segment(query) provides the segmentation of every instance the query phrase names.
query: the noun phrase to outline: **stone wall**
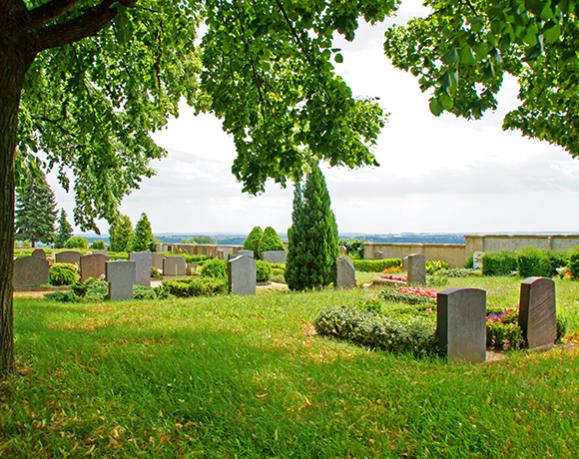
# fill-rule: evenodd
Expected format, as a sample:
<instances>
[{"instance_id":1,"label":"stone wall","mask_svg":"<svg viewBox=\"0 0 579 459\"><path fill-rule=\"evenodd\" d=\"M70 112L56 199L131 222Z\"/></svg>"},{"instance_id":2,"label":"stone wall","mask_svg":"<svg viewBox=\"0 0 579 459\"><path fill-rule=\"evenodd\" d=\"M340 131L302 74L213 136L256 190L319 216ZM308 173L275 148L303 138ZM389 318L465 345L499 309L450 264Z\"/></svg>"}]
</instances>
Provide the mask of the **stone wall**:
<instances>
[{"instance_id":1,"label":"stone wall","mask_svg":"<svg viewBox=\"0 0 579 459\"><path fill-rule=\"evenodd\" d=\"M427 260L442 260L447 262L452 267L462 267L466 261L465 252L465 245L461 244L421 244L411 243L407 244L401 243L366 243L364 246L364 259L402 258L413 253L418 254L423 254Z\"/></svg>"},{"instance_id":2,"label":"stone wall","mask_svg":"<svg viewBox=\"0 0 579 459\"><path fill-rule=\"evenodd\" d=\"M190 255L205 255L217 258L219 257L219 251L231 253L232 255L236 255L239 251L243 249L243 245L229 245L207 244L190 244L177 243L173 244L157 244L156 251L161 252L182 253L186 253Z\"/></svg>"}]
</instances>

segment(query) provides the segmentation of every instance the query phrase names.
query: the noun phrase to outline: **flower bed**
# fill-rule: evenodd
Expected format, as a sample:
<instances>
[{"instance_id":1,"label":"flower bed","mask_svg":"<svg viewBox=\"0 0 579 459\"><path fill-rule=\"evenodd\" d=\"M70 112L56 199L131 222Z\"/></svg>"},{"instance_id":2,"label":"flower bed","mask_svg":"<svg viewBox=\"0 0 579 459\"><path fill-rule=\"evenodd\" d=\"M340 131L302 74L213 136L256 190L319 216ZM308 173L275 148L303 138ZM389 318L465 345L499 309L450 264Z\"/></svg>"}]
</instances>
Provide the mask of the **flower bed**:
<instances>
[{"instance_id":1,"label":"flower bed","mask_svg":"<svg viewBox=\"0 0 579 459\"><path fill-rule=\"evenodd\" d=\"M383 299L387 301L404 303L412 305L425 304L436 304L436 296L438 292L436 290L432 290L414 287L405 287L399 287L395 289L389 288L382 291L380 295Z\"/></svg>"}]
</instances>

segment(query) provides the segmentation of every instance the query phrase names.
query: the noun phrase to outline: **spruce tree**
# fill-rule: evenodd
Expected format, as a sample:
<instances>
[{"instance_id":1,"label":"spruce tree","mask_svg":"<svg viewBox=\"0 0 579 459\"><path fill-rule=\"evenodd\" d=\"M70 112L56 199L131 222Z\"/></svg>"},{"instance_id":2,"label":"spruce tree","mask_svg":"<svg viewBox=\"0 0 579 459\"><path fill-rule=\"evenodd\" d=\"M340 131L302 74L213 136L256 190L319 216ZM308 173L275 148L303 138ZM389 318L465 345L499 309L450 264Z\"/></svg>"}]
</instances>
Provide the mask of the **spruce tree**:
<instances>
[{"instance_id":1,"label":"spruce tree","mask_svg":"<svg viewBox=\"0 0 579 459\"><path fill-rule=\"evenodd\" d=\"M110 250L113 252L124 252L128 250L129 242L133 234L133 230L131 221L129 217L125 215L119 215L111 224L109 231L110 243Z\"/></svg>"},{"instance_id":2,"label":"spruce tree","mask_svg":"<svg viewBox=\"0 0 579 459\"><path fill-rule=\"evenodd\" d=\"M56 207L55 196L44 177L38 178L29 177L26 187L22 192L18 194L15 221L15 236L17 240L30 240L33 248L38 240L39 241L47 244L53 242L55 237Z\"/></svg>"},{"instance_id":3,"label":"spruce tree","mask_svg":"<svg viewBox=\"0 0 579 459\"><path fill-rule=\"evenodd\" d=\"M252 250L254 253L254 257L258 259L259 253L259 243L263 235L263 229L259 226L255 226L251 231L245 240L243 246L244 250Z\"/></svg>"},{"instance_id":4,"label":"spruce tree","mask_svg":"<svg viewBox=\"0 0 579 459\"><path fill-rule=\"evenodd\" d=\"M55 240L55 248L63 248L67 240L71 238L73 234L73 229L70 223L68 222L65 210L61 209L59 220L59 225L57 233Z\"/></svg>"},{"instance_id":5,"label":"spruce tree","mask_svg":"<svg viewBox=\"0 0 579 459\"><path fill-rule=\"evenodd\" d=\"M130 244L130 251L148 251L152 249L154 238L150 222L146 214L142 213L139 220L136 225L135 229L134 236Z\"/></svg>"},{"instance_id":6,"label":"spruce tree","mask_svg":"<svg viewBox=\"0 0 579 459\"><path fill-rule=\"evenodd\" d=\"M273 227L269 226L265 228L262 236L259 241L258 248L258 256L261 260L264 251L272 251L285 250L285 247L280 237Z\"/></svg>"},{"instance_id":7,"label":"spruce tree","mask_svg":"<svg viewBox=\"0 0 579 459\"><path fill-rule=\"evenodd\" d=\"M294 207L292 217L292 226L288 232L289 246L285 277L290 289L295 290L315 289L324 287L335 281L335 267L336 259L339 253L338 244L338 232L334 214L331 210L331 201L322 172L316 164L308 176L303 191L297 185L294 196Z\"/></svg>"}]
</instances>

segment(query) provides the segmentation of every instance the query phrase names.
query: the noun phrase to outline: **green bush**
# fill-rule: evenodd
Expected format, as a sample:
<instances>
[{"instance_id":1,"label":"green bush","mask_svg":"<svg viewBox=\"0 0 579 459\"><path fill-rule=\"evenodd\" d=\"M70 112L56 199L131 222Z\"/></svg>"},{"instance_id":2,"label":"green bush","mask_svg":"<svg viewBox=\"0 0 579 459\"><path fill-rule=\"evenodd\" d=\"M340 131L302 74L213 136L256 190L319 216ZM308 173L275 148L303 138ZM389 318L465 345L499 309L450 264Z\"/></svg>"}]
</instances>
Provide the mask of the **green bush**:
<instances>
[{"instance_id":1,"label":"green bush","mask_svg":"<svg viewBox=\"0 0 579 459\"><path fill-rule=\"evenodd\" d=\"M207 261L213 259L213 257L206 255L198 255L182 254L183 258L185 259L186 263L194 265L198 265L202 264Z\"/></svg>"},{"instance_id":2,"label":"green bush","mask_svg":"<svg viewBox=\"0 0 579 459\"><path fill-rule=\"evenodd\" d=\"M65 248L71 249L75 249L74 248L88 250L90 245L88 240L84 238L77 236L73 236L67 240L65 244Z\"/></svg>"},{"instance_id":3,"label":"green bush","mask_svg":"<svg viewBox=\"0 0 579 459\"><path fill-rule=\"evenodd\" d=\"M517 259L518 265L518 272L520 276L525 277L539 276L542 277L551 277L556 273L551 263L551 259L546 251L535 248L529 248L519 251Z\"/></svg>"},{"instance_id":4,"label":"green bush","mask_svg":"<svg viewBox=\"0 0 579 459\"><path fill-rule=\"evenodd\" d=\"M95 250L106 250L106 244L104 240L96 240L91 244L91 248Z\"/></svg>"},{"instance_id":5,"label":"green bush","mask_svg":"<svg viewBox=\"0 0 579 459\"><path fill-rule=\"evenodd\" d=\"M472 254L467 258L466 262L465 260L464 268L467 269L473 269L474 265L474 258Z\"/></svg>"},{"instance_id":6,"label":"green bush","mask_svg":"<svg viewBox=\"0 0 579 459\"><path fill-rule=\"evenodd\" d=\"M270 264L266 262L261 260L256 260L256 282L269 282L273 274L273 270Z\"/></svg>"},{"instance_id":7,"label":"green bush","mask_svg":"<svg viewBox=\"0 0 579 459\"><path fill-rule=\"evenodd\" d=\"M485 253L483 259L483 275L488 276L507 276L518 270L517 254L515 252L507 251L491 253Z\"/></svg>"},{"instance_id":8,"label":"green bush","mask_svg":"<svg viewBox=\"0 0 579 459\"><path fill-rule=\"evenodd\" d=\"M446 269L439 272L438 274L441 276L452 278L462 278L467 277L473 274L473 273L472 269L454 268L449 268L451 269Z\"/></svg>"},{"instance_id":9,"label":"green bush","mask_svg":"<svg viewBox=\"0 0 579 459\"><path fill-rule=\"evenodd\" d=\"M255 226L251 231L245 240L243 246L244 250L252 250L254 253L254 258L258 258L259 243L263 235L263 229L259 226Z\"/></svg>"},{"instance_id":10,"label":"green bush","mask_svg":"<svg viewBox=\"0 0 579 459\"><path fill-rule=\"evenodd\" d=\"M523 337L521 328L515 323L487 322L486 326L487 348L489 349L502 350L510 350L525 348L525 342Z\"/></svg>"},{"instance_id":11,"label":"green bush","mask_svg":"<svg viewBox=\"0 0 579 459\"><path fill-rule=\"evenodd\" d=\"M200 273L203 278L227 279L227 262L223 260L212 259L206 262L202 265Z\"/></svg>"},{"instance_id":12,"label":"green bush","mask_svg":"<svg viewBox=\"0 0 579 459\"><path fill-rule=\"evenodd\" d=\"M258 249L258 257L261 258L264 251L285 251L285 246L283 242L278 234L273 227L268 226L270 227L266 227L261 238L259 242Z\"/></svg>"},{"instance_id":13,"label":"green bush","mask_svg":"<svg viewBox=\"0 0 579 459\"><path fill-rule=\"evenodd\" d=\"M214 278L206 278L202 279L182 279L166 282L163 283L163 289L168 293L177 297L209 296L227 292L227 284L224 279Z\"/></svg>"},{"instance_id":14,"label":"green bush","mask_svg":"<svg viewBox=\"0 0 579 459\"><path fill-rule=\"evenodd\" d=\"M411 353L418 356L437 353L437 342L434 322L419 316L403 318L388 317L372 312L367 312L356 308L339 307L323 312L314 322L316 331L321 335L333 337L349 341L360 345L391 352L406 353Z\"/></svg>"},{"instance_id":15,"label":"green bush","mask_svg":"<svg viewBox=\"0 0 579 459\"><path fill-rule=\"evenodd\" d=\"M398 303L403 303L412 305L427 304L435 306L437 301L436 298L405 293L401 293L395 289L385 289L380 293L380 297L386 301Z\"/></svg>"},{"instance_id":16,"label":"green bush","mask_svg":"<svg viewBox=\"0 0 579 459\"><path fill-rule=\"evenodd\" d=\"M446 261L440 260L427 260L426 263L426 270L427 274L433 275L434 274L440 272L438 271L446 270L450 268L450 266Z\"/></svg>"},{"instance_id":17,"label":"green bush","mask_svg":"<svg viewBox=\"0 0 579 459\"><path fill-rule=\"evenodd\" d=\"M340 240L339 245L345 247L346 247L348 256L349 256L353 259L364 259L364 248L365 240L353 239L349 240Z\"/></svg>"},{"instance_id":18,"label":"green bush","mask_svg":"<svg viewBox=\"0 0 579 459\"><path fill-rule=\"evenodd\" d=\"M574 279L579 279L579 250L578 250L571 254L569 261L569 268L571 275Z\"/></svg>"},{"instance_id":19,"label":"green bush","mask_svg":"<svg viewBox=\"0 0 579 459\"><path fill-rule=\"evenodd\" d=\"M79 278L78 268L76 264L62 263L54 263L51 267L49 271L49 280L50 284L57 286L68 285L73 285Z\"/></svg>"},{"instance_id":20,"label":"green bush","mask_svg":"<svg viewBox=\"0 0 579 459\"><path fill-rule=\"evenodd\" d=\"M393 267L402 267L402 259L383 259L381 260L353 260L354 266L356 271L363 272L381 272L388 268Z\"/></svg>"}]
</instances>

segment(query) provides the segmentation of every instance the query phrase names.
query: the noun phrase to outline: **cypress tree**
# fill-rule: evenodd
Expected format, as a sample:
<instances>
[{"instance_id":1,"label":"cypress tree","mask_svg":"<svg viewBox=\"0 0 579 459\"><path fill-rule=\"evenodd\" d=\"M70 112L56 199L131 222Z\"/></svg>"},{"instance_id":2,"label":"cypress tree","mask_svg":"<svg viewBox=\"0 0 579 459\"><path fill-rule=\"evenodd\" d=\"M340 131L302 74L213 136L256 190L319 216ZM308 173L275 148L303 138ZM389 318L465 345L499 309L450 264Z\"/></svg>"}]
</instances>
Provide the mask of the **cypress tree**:
<instances>
[{"instance_id":1,"label":"cypress tree","mask_svg":"<svg viewBox=\"0 0 579 459\"><path fill-rule=\"evenodd\" d=\"M259 241L258 248L258 256L261 260L263 252L268 251L272 251L285 250L285 247L280 237L273 227L269 226L265 228L262 236Z\"/></svg>"},{"instance_id":2,"label":"cypress tree","mask_svg":"<svg viewBox=\"0 0 579 459\"><path fill-rule=\"evenodd\" d=\"M290 289L295 290L315 289L324 287L335 281L335 262L339 253L338 244L338 232L334 214L331 210L331 201L324 177L317 164L308 176L303 191L299 185L295 188L294 199L294 207L292 217L292 226L288 232L289 246L285 277Z\"/></svg>"},{"instance_id":3,"label":"cypress tree","mask_svg":"<svg viewBox=\"0 0 579 459\"><path fill-rule=\"evenodd\" d=\"M65 210L61 209L59 220L59 225L57 233L55 240L55 248L63 248L67 240L71 238L73 234L73 229L70 223L68 222Z\"/></svg>"},{"instance_id":4,"label":"cypress tree","mask_svg":"<svg viewBox=\"0 0 579 459\"><path fill-rule=\"evenodd\" d=\"M119 215L111 224L109 231L110 243L110 250L114 252L124 252L128 250L129 242L133 234L133 231L131 221L129 217L125 215Z\"/></svg>"},{"instance_id":5,"label":"cypress tree","mask_svg":"<svg viewBox=\"0 0 579 459\"><path fill-rule=\"evenodd\" d=\"M130 251L148 251L152 249L154 238L150 222L146 214L142 213L136 225L135 229L134 236L130 244Z\"/></svg>"},{"instance_id":6,"label":"cypress tree","mask_svg":"<svg viewBox=\"0 0 579 459\"><path fill-rule=\"evenodd\" d=\"M29 177L28 182L24 191L18 194L15 221L15 236L17 240L30 240L33 248L37 242L50 243L54 241L55 235L55 224L57 215L55 197L45 178L37 178Z\"/></svg>"},{"instance_id":7,"label":"cypress tree","mask_svg":"<svg viewBox=\"0 0 579 459\"><path fill-rule=\"evenodd\" d=\"M252 250L254 253L254 257L258 259L259 253L259 243L263 235L263 229L259 226L255 226L251 231L245 240L243 246L244 250Z\"/></svg>"}]
</instances>

